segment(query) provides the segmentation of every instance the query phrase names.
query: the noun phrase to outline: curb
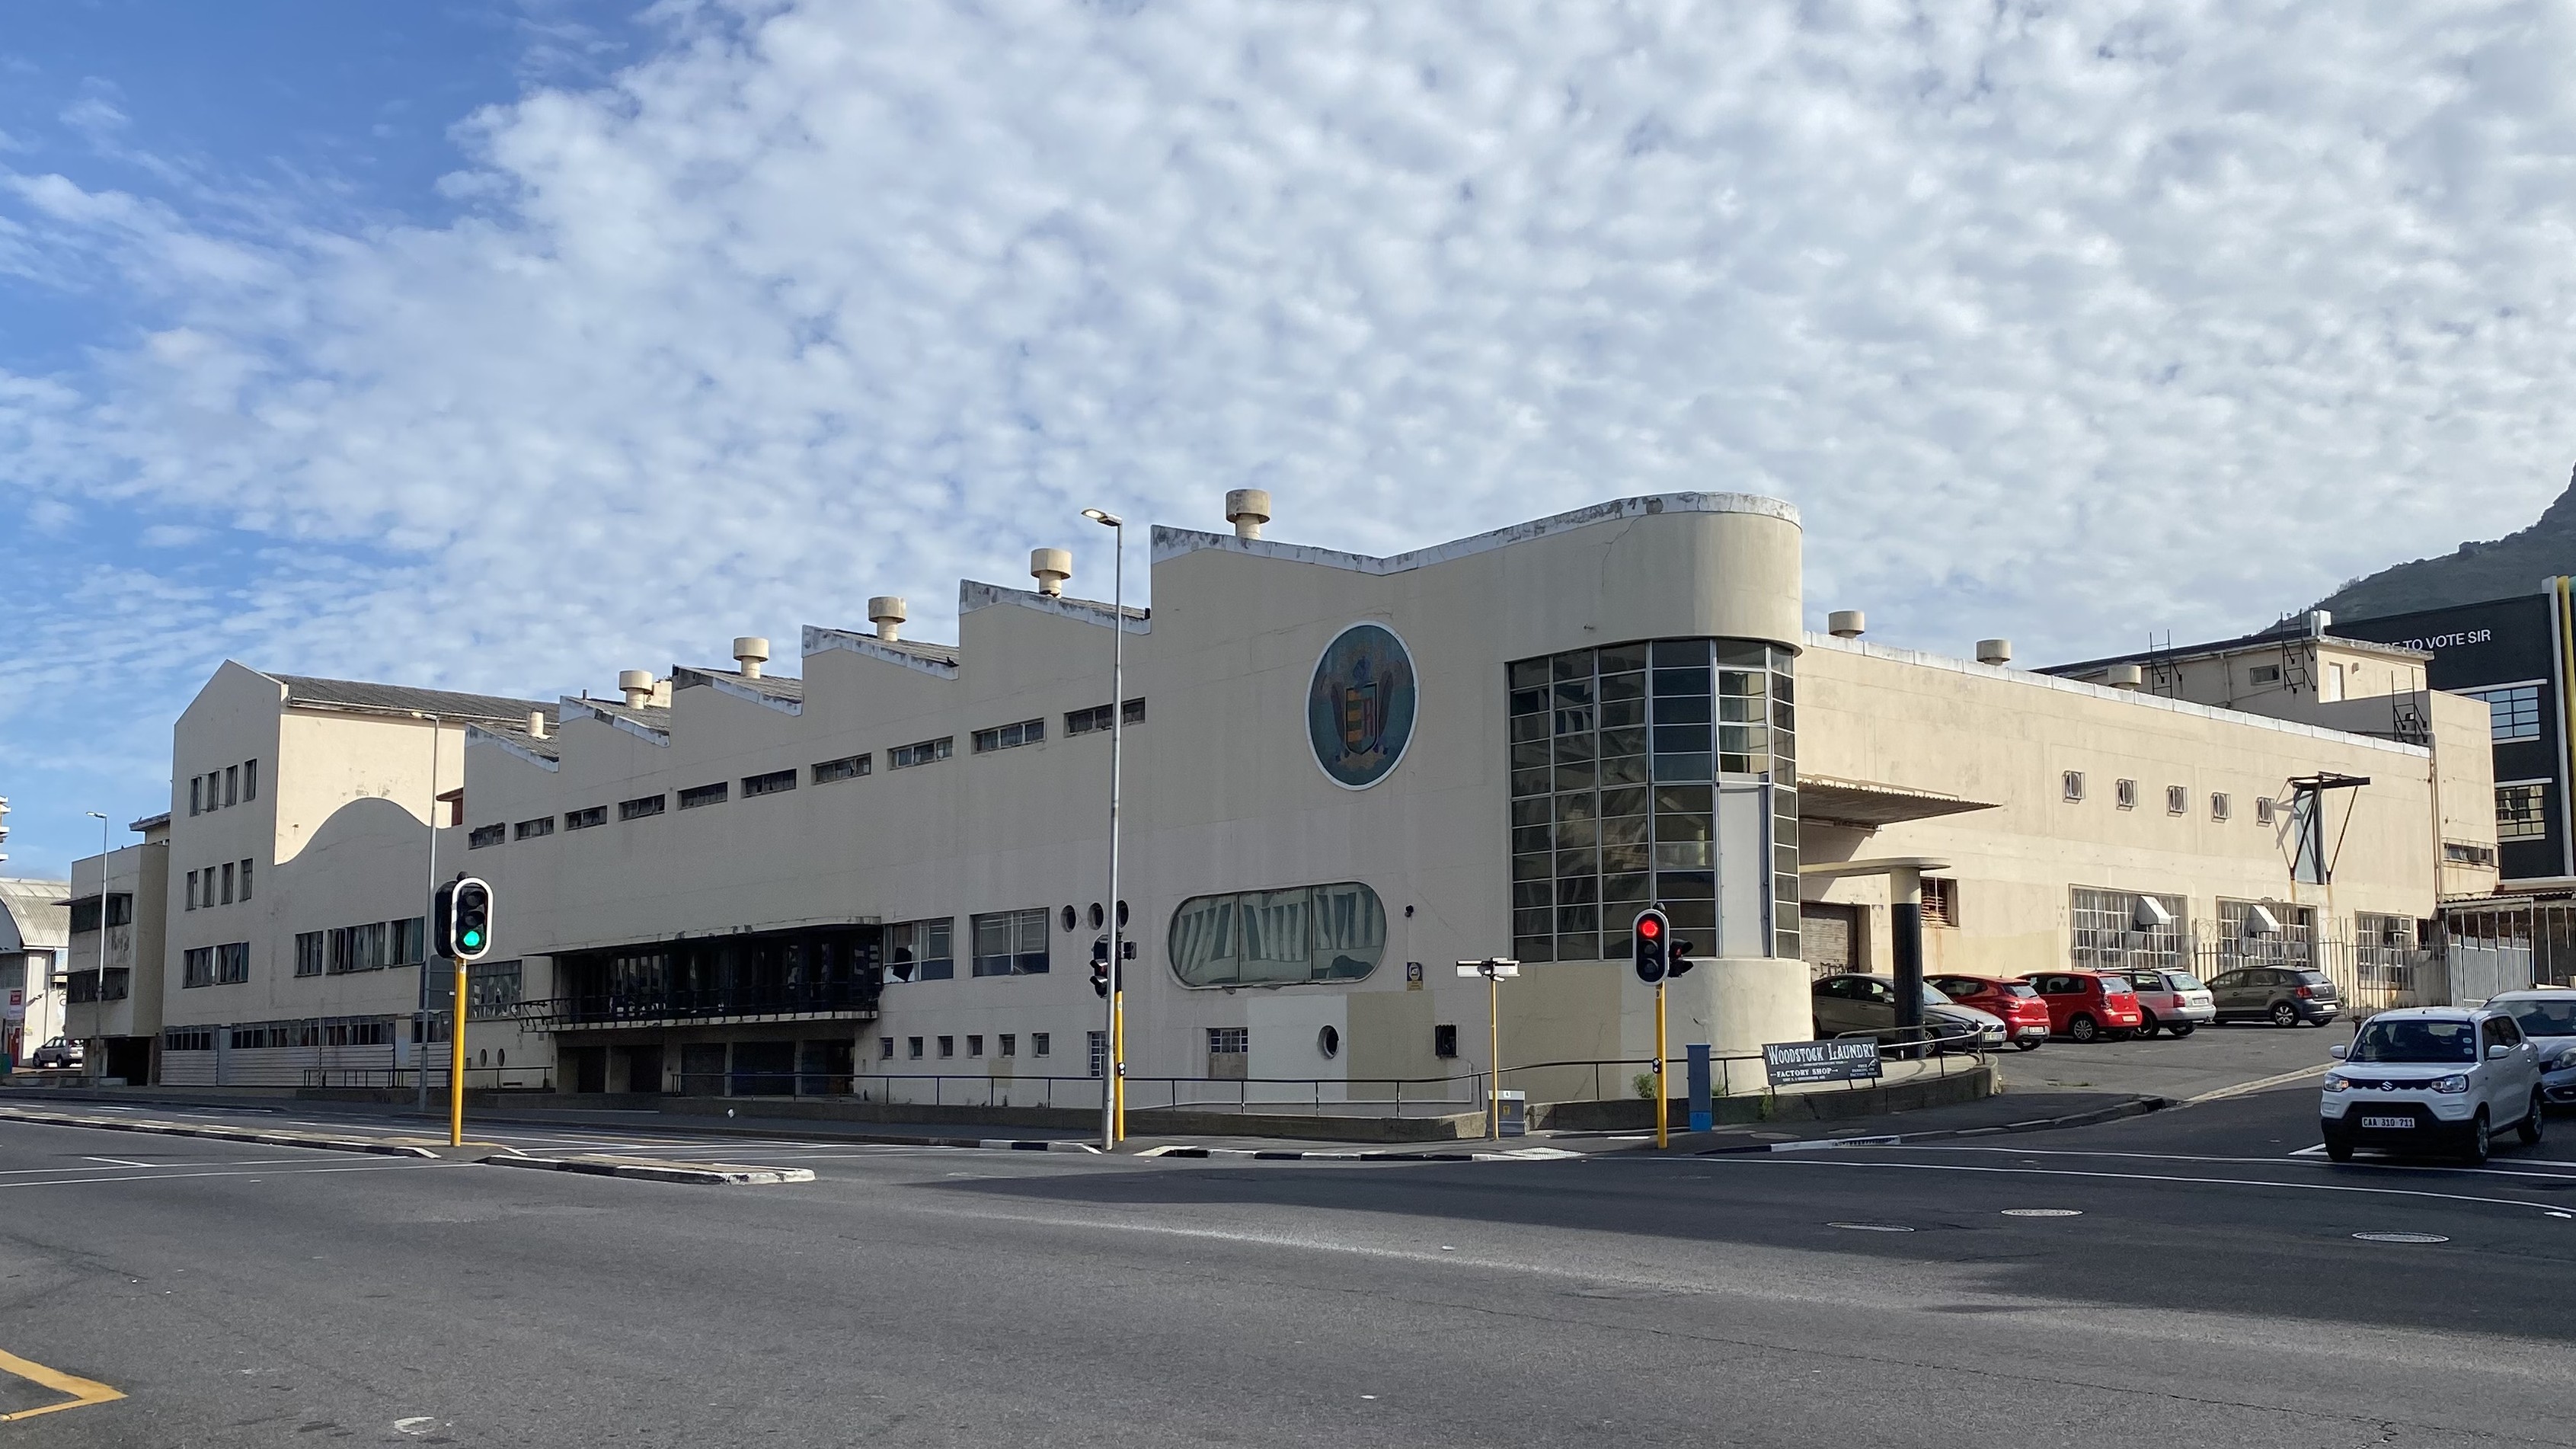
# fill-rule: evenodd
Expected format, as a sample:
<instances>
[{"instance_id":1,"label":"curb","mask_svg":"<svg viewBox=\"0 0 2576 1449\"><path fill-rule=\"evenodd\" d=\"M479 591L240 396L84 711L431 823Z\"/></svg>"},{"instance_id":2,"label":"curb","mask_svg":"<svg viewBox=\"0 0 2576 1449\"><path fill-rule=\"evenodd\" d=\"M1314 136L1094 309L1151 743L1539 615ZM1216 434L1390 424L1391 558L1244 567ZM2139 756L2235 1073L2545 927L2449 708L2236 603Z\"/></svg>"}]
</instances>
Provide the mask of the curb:
<instances>
[{"instance_id":1,"label":"curb","mask_svg":"<svg viewBox=\"0 0 2576 1449\"><path fill-rule=\"evenodd\" d=\"M38 1113L0 1106L0 1120L48 1125L234 1141L257 1144L418 1158L437 1159L441 1154L428 1148L364 1138L340 1138L205 1125L144 1121L107 1120L53 1113Z\"/></svg>"},{"instance_id":2,"label":"curb","mask_svg":"<svg viewBox=\"0 0 2576 1449\"><path fill-rule=\"evenodd\" d=\"M2185 1105L2165 1097L2143 1096L2109 1106L2056 1117L1983 1127L1937 1130L1914 1133L1816 1139L1703 1149L1693 1155L1725 1155L1832 1150L1869 1146L1900 1146L1939 1140L2026 1133L2094 1125Z\"/></svg>"},{"instance_id":3,"label":"curb","mask_svg":"<svg viewBox=\"0 0 2576 1449\"><path fill-rule=\"evenodd\" d=\"M1585 1154L1541 1147L1484 1152L1438 1152L1322 1150L1286 1150L1166 1146L1147 1149L1133 1155L1142 1158L1235 1158L1270 1161L1291 1160L1402 1162L1539 1161L1569 1159Z\"/></svg>"},{"instance_id":4,"label":"curb","mask_svg":"<svg viewBox=\"0 0 2576 1449\"><path fill-rule=\"evenodd\" d=\"M816 1174L811 1169L758 1167L716 1164L698 1165L631 1159L547 1157L496 1155L479 1160L485 1165L527 1168L600 1176L696 1185L767 1185L815 1181Z\"/></svg>"}]
</instances>

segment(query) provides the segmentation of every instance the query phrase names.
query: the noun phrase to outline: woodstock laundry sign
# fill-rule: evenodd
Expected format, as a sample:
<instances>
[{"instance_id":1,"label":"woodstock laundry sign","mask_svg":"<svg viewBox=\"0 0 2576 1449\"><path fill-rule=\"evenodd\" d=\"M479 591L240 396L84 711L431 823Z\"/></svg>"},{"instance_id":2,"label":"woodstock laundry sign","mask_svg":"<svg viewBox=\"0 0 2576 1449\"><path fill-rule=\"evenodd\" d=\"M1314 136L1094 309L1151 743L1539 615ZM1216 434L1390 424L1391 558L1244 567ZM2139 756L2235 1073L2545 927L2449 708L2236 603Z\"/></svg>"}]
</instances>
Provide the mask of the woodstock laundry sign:
<instances>
[{"instance_id":1,"label":"woodstock laundry sign","mask_svg":"<svg viewBox=\"0 0 2576 1449\"><path fill-rule=\"evenodd\" d=\"M1877 1079L1881 1074L1878 1044L1873 1038L1769 1044L1763 1048L1767 1077L1772 1087L1832 1081Z\"/></svg>"}]
</instances>

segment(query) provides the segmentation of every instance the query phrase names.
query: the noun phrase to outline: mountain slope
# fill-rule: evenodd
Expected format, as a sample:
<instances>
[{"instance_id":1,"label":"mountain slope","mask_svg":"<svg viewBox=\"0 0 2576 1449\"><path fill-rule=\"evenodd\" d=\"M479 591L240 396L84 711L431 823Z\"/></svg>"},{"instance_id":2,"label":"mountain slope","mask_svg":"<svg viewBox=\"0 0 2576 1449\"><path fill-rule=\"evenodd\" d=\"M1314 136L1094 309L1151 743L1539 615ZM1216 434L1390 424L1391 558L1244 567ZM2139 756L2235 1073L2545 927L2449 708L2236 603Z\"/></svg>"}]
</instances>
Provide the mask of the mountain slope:
<instances>
[{"instance_id":1,"label":"mountain slope","mask_svg":"<svg viewBox=\"0 0 2576 1449\"><path fill-rule=\"evenodd\" d=\"M2463 543L2451 554L2399 564L2348 583L2313 607L2329 610L2338 618L2367 618L2530 593L2545 577L2576 573L2576 475L2571 475L2570 485L2531 526L2498 540Z\"/></svg>"}]
</instances>

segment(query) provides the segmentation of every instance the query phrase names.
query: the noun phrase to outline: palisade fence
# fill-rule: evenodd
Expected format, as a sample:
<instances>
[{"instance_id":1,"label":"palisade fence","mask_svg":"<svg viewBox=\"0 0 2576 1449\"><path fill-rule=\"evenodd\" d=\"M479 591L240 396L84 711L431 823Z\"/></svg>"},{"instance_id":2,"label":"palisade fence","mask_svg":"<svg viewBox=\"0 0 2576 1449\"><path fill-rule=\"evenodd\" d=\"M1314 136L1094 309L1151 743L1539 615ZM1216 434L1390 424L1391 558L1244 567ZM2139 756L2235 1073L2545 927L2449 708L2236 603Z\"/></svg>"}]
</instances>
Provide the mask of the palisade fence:
<instances>
[{"instance_id":1,"label":"palisade fence","mask_svg":"<svg viewBox=\"0 0 2576 1449\"><path fill-rule=\"evenodd\" d=\"M2411 931L2364 939L2237 936L2213 927L2195 925L2180 947L2189 969L2205 983L2226 972L2255 967L2321 970L2333 984L2348 1016L2358 1017L2393 1008L2477 1003L2501 993L2535 985L2537 958L2528 935L2439 930L2434 944L2416 944Z\"/></svg>"}]
</instances>

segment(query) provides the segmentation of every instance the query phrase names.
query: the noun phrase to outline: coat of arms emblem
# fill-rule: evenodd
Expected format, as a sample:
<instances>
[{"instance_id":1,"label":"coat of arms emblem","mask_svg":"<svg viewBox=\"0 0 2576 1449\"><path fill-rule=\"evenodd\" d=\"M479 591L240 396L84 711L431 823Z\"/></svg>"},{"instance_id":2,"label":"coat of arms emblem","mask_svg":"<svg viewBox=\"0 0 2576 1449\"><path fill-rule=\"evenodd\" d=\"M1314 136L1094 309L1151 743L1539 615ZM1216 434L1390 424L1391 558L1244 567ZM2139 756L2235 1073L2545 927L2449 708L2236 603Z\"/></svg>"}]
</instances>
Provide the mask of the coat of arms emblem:
<instances>
[{"instance_id":1,"label":"coat of arms emblem","mask_svg":"<svg viewBox=\"0 0 2576 1449\"><path fill-rule=\"evenodd\" d=\"M1322 653L1310 685L1308 707L1309 738L1319 765L1336 783L1352 789L1367 788L1395 768L1410 740L1416 707L1415 678L1411 658L1400 638L1381 624L1363 623L1344 629Z\"/></svg>"}]
</instances>

